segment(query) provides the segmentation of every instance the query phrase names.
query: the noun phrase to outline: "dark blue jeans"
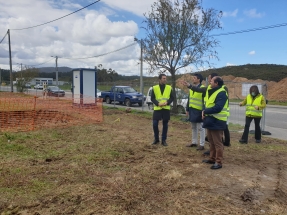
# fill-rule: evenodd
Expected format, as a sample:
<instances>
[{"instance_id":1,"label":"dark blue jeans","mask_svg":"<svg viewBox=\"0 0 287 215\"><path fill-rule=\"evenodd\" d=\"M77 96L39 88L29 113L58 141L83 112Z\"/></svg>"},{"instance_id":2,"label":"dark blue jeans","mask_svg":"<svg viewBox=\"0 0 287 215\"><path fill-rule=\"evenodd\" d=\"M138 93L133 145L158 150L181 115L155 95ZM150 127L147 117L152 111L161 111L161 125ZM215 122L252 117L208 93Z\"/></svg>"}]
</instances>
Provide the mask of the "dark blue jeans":
<instances>
[{"instance_id":1,"label":"dark blue jeans","mask_svg":"<svg viewBox=\"0 0 287 215\"><path fill-rule=\"evenodd\" d=\"M159 120L153 120L153 126L154 136L155 140L159 140L159 127L158 129ZM167 138L168 124L168 120L166 121L163 120L162 138L162 141L165 141Z\"/></svg>"},{"instance_id":2,"label":"dark blue jeans","mask_svg":"<svg viewBox=\"0 0 287 215\"><path fill-rule=\"evenodd\" d=\"M255 129L255 139L257 140L261 140L261 131L260 124L261 118L249 117L246 116L245 125L244 131L241 139L247 142L248 142L248 137L250 125L253 119L254 119Z\"/></svg>"}]
</instances>

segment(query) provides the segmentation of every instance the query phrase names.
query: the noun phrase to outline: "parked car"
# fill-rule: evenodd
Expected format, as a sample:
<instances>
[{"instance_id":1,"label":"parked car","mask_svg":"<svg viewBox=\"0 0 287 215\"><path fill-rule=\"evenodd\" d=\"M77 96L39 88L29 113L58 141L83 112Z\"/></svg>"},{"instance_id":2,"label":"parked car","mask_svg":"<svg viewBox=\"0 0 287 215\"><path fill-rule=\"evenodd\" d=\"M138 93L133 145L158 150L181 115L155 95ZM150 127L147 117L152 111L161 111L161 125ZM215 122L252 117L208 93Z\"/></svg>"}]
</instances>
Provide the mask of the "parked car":
<instances>
[{"instance_id":1,"label":"parked car","mask_svg":"<svg viewBox=\"0 0 287 215\"><path fill-rule=\"evenodd\" d=\"M48 86L46 90L47 94L47 96L65 97L63 96L65 96L65 91L56 86Z\"/></svg>"},{"instance_id":2,"label":"parked car","mask_svg":"<svg viewBox=\"0 0 287 215\"><path fill-rule=\"evenodd\" d=\"M27 88L31 89L31 85L28 83L26 83L25 86L25 88Z\"/></svg>"},{"instance_id":3,"label":"parked car","mask_svg":"<svg viewBox=\"0 0 287 215\"><path fill-rule=\"evenodd\" d=\"M98 89L97 90L97 98L100 98L101 96L101 92L103 92Z\"/></svg>"},{"instance_id":4,"label":"parked car","mask_svg":"<svg viewBox=\"0 0 287 215\"><path fill-rule=\"evenodd\" d=\"M182 90L178 88L176 88L177 104L178 113L186 114L186 108L188 100L188 94L187 94ZM149 109L152 110L153 108L153 104L151 100L151 93L152 87L150 87L147 94L146 100L146 104L147 104ZM171 103L171 106L173 106L173 103Z\"/></svg>"},{"instance_id":5,"label":"parked car","mask_svg":"<svg viewBox=\"0 0 287 215\"><path fill-rule=\"evenodd\" d=\"M142 107L144 98L143 94L137 92L136 90L129 86L113 86L110 91L102 91L101 94L101 98L108 104L110 104L112 101L119 102L119 104L123 104L123 102L126 106L130 106L133 104L137 104Z\"/></svg>"},{"instance_id":6,"label":"parked car","mask_svg":"<svg viewBox=\"0 0 287 215\"><path fill-rule=\"evenodd\" d=\"M22 87L25 88L30 89L31 87L32 86L28 83L27 83Z\"/></svg>"},{"instance_id":7,"label":"parked car","mask_svg":"<svg viewBox=\"0 0 287 215\"><path fill-rule=\"evenodd\" d=\"M42 89L43 91L43 85L39 84L36 84L34 87L34 89Z\"/></svg>"}]
</instances>

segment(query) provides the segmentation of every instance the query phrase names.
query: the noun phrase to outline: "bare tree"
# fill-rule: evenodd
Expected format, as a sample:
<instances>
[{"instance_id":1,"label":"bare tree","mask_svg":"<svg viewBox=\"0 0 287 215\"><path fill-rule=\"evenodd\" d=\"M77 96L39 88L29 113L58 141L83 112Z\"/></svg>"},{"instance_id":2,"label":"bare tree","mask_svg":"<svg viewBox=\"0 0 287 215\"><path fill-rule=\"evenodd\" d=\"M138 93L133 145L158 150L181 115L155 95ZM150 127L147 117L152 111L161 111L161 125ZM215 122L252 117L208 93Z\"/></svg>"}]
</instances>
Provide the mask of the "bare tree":
<instances>
[{"instance_id":1,"label":"bare tree","mask_svg":"<svg viewBox=\"0 0 287 215\"><path fill-rule=\"evenodd\" d=\"M217 53L215 49L219 43L210 33L216 29L220 29L220 19L223 13L212 9L208 9L204 10L201 5L202 4L200 0L173 0L158 0L151 6L151 11L145 14L146 36L143 40L144 60L149 66L150 73L167 71L171 74L173 92L175 92L176 78L176 73L181 69L191 64L198 68L199 66L208 65L210 66L210 59L217 59ZM174 113L176 110L177 102L176 95L174 95L173 108Z\"/></svg>"}]
</instances>

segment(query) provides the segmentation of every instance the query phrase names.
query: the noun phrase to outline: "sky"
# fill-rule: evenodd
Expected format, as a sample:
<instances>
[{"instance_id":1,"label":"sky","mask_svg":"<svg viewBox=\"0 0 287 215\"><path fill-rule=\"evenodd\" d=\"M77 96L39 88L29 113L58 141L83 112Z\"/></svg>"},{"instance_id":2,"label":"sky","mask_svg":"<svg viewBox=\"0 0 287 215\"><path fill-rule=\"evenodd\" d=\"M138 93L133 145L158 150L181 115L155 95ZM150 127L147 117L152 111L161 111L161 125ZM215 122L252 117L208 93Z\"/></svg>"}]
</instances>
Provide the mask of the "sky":
<instances>
[{"instance_id":1,"label":"sky","mask_svg":"<svg viewBox=\"0 0 287 215\"><path fill-rule=\"evenodd\" d=\"M93 68L100 65L107 69L111 68L121 75L140 75L140 45L133 41L135 37L139 39L144 38L146 31L142 28L144 19L143 14L149 12L154 0L102 0L76 13L74 12L96 1L92 0L0 0L0 41L4 38L0 46L0 68L9 70L9 50L7 30L10 29L12 64L13 70L19 71L21 66L48 67L55 67L55 56L59 57L57 62L59 67L67 66L73 68ZM222 29L212 32L215 38L219 41L219 45L216 49L219 59L211 61L215 69L227 66L250 64L270 64L287 65L287 0L272 1L268 0L202 0L203 9L213 8L224 13L221 19ZM281 27L252 31L245 33L229 34L238 31L278 25L283 23ZM201 70L208 69L208 67L196 68L192 64L183 72L195 72ZM43 24L64 16L66 17L44 25ZM148 75L146 66L144 63L144 75ZM71 13L73 15L65 16ZM34 27L27 29L22 28Z\"/></svg>"}]
</instances>

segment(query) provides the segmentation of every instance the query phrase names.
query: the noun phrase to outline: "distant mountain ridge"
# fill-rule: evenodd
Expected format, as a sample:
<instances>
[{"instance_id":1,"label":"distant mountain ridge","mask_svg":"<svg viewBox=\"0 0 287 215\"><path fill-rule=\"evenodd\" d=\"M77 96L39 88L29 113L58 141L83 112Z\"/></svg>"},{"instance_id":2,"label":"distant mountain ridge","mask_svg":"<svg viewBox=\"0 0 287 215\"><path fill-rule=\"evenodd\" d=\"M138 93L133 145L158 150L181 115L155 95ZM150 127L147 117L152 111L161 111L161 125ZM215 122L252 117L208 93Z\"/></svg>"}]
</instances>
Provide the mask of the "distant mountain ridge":
<instances>
[{"instance_id":1,"label":"distant mountain ridge","mask_svg":"<svg viewBox=\"0 0 287 215\"><path fill-rule=\"evenodd\" d=\"M287 77L287 66L285 65L267 64L244 64L246 65L232 66L228 66L220 68L205 70L206 71L196 72L197 73L201 73L205 79L208 75L212 73L216 73L220 76L226 76L231 75L237 77L243 77L249 79L255 80L256 79L260 79L270 81L274 81L278 82L283 79ZM55 71L55 67L41 67L43 68L38 68L40 73L54 73ZM58 67L58 69L59 73L63 72L64 73L70 72L74 68L64 67ZM131 77L120 75L118 75L118 80L121 80L130 79ZM152 77L148 78L149 77L144 77L148 79L153 79ZM134 78L138 78L140 76L134 76ZM178 78L182 75L177 75L177 79ZM157 76L156 73L155 76Z\"/></svg>"},{"instance_id":2,"label":"distant mountain ridge","mask_svg":"<svg viewBox=\"0 0 287 215\"><path fill-rule=\"evenodd\" d=\"M38 68L40 73L52 73L56 71L56 68L54 67L40 67L42 68ZM58 72L69 72L74 68L67 67L58 67Z\"/></svg>"},{"instance_id":3,"label":"distant mountain ridge","mask_svg":"<svg viewBox=\"0 0 287 215\"><path fill-rule=\"evenodd\" d=\"M281 80L287 77L287 67L286 65L266 64L244 64L246 65L232 66L228 66L220 68L212 69L200 72L203 76L203 77L207 77L208 75L212 73L216 73L220 76L226 76L231 75L237 77L242 77L246 78L250 80L262 79L263 80L279 82Z\"/></svg>"}]
</instances>

